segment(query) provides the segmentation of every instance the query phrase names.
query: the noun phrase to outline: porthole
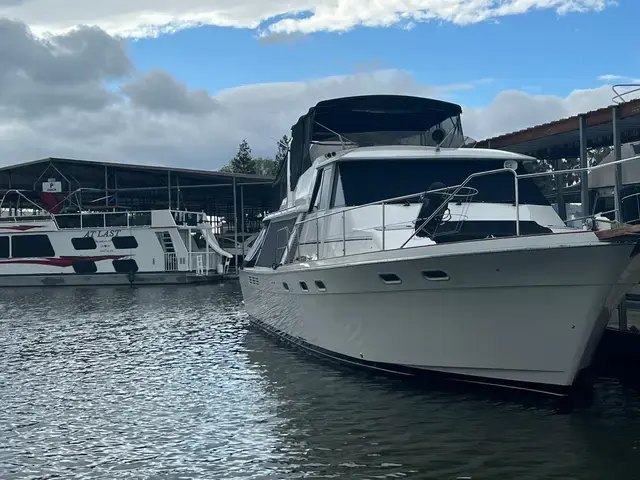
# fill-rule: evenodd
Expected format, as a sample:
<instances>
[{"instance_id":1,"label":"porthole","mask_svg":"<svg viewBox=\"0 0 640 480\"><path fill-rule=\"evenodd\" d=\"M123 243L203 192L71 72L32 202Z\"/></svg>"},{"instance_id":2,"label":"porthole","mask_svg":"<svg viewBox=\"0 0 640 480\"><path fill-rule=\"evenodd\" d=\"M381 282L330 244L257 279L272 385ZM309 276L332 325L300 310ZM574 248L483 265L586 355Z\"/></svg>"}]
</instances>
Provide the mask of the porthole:
<instances>
[{"instance_id":1,"label":"porthole","mask_svg":"<svg viewBox=\"0 0 640 480\"><path fill-rule=\"evenodd\" d=\"M427 271L423 271L422 274L424 278L430 281L446 281L450 280L450 279L449 275L445 272L441 270L429 270Z\"/></svg>"},{"instance_id":2,"label":"porthole","mask_svg":"<svg viewBox=\"0 0 640 480\"><path fill-rule=\"evenodd\" d=\"M319 291L324 292L326 291L326 287L324 283L322 281L316 280L315 283L316 286Z\"/></svg>"},{"instance_id":3,"label":"porthole","mask_svg":"<svg viewBox=\"0 0 640 480\"><path fill-rule=\"evenodd\" d=\"M380 275L379 273L379 278L386 284L398 284L402 283L401 279L396 274L392 273L381 273Z\"/></svg>"},{"instance_id":4,"label":"porthole","mask_svg":"<svg viewBox=\"0 0 640 480\"><path fill-rule=\"evenodd\" d=\"M299 283L301 288L304 292L308 292L308 287L306 283L302 281L300 282Z\"/></svg>"},{"instance_id":5,"label":"porthole","mask_svg":"<svg viewBox=\"0 0 640 480\"><path fill-rule=\"evenodd\" d=\"M283 288L287 291L289 291L289 287L287 283L285 282L282 283Z\"/></svg>"}]
</instances>

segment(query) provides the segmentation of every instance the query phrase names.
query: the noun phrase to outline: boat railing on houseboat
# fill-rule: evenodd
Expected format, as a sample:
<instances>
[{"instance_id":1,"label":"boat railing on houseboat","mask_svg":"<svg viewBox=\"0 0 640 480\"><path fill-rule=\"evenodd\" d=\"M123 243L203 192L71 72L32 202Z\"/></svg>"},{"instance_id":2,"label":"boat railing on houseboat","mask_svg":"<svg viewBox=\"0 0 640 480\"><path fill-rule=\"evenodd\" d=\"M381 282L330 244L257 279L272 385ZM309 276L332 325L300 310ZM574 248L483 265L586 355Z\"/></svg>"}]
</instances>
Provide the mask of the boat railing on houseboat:
<instances>
[{"instance_id":1,"label":"boat railing on houseboat","mask_svg":"<svg viewBox=\"0 0 640 480\"><path fill-rule=\"evenodd\" d=\"M518 174L514 168L509 167L473 173L460 184L387 199L366 204L335 209L329 212L307 214L291 227L285 226L277 231L276 262L293 263L358 254L373 251L386 251L437 243L439 236L451 235L459 232L461 226L468 219L467 212L478 190L468 185L476 178L504 173L514 175L514 195L512 204L504 204L507 213L512 211L513 233L506 236L517 236L531 234L530 230L523 232L521 227L529 218L522 219L519 182L524 179L586 172L638 160L640 155L604 164L590 167L522 174ZM427 218L417 215L417 209L407 210L405 214L396 207L424 204L424 199L436 196L445 197L433 208L429 209ZM593 219L607 212L599 212L582 220ZM573 218L565 221L563 227L580 219ZM634 194L623 198L620 204L625 200L640 194ZM351 252L347 244L354 244ZM621 218L614 209L615 218ZM425 235L427 226L432 230ZM549 232L545 225L539 227ZM353 215L358 211L362 215ZM451 209L451 204L458 208Z\"/></svg>"},{"instance_id":2,"label":"boat railing on houseboat","mask_svg":"<svg viewBox=\"0 0 640 480\"><path fill-rule=\"evenodd\" d=\"M621 104L637 98L637 95L640 95L640 83L629 83L627 84L618 84L611 86L614 94L612 101L617 104ZM626 89L622 92L621 89ZM634 97L633 94L637 94Z\"/></svg>"}]
</instances>

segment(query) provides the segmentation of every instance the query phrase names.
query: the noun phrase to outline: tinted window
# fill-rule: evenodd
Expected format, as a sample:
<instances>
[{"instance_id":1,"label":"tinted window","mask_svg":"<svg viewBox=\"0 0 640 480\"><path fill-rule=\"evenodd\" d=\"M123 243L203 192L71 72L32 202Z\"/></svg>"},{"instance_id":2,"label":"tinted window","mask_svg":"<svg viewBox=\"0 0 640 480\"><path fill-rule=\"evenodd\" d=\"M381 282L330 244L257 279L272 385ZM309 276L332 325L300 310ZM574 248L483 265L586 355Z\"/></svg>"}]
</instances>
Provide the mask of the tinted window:
<instances>
[{"instance_id":1,"label":"tinted window","mask_svg":"<svg viewBox=\"0 0 640 480\"><path fill-rule=\"evenodd\" d=\"M278 262L283 254L288 242L288 240L296 221L296 217L280 220L273 220L268 227L266 235L256 263L256 266L269 267Z\"/></svg>"},{"instance_id":2,"label":"tinted window","mask_svg":"<svg viewBox=\"0 0 640 480\"><path fill-rule=\"evenodd\" d=\"M7 236L2 236L4 237L0 237L0 258L9 258L9 237Z\"/></svg>"},{"instance_id":3,"label":"tinted window","mask_svg":"<svg viewBox=\"0 0 640 480\"><path fill-rule=\"evenodd\" d=\"M138 271L138 267L137 262L133 259L127 259L123 260L113 260L112 263L115 271L119 273L128 273L132 272L134 273Z\"/></svg>"},{"instance_id":4,"label":"tinted window","mask_svg":"<svg viewBox=\"0 0 640 480\"><path fill-rule=\"evenodd\" d=\"M138 243L134 236L116 236L112 238L113 245L117 249L133 249L138 247Z\"/></svg>"},{"instance_id":5,"label":"tinted window","mask_svg":"<svg viewBox=\"0 0 640 480\"><path fill-rule=\"evenodd\" d=\"M82 260L75 260L71 263L75 273L82 274L88 274L97 272L97 266L95 261Z\"/></svg>"},{"instance_id":6,"label":"tinted window","mask_svg":"<svg viewBox=\"0 0 640 480\"><path fill-rule=\"evenodd\" d=\"M81 237L77 238L72 238L72 244L76 250L92 250L97 248L96 242L95 242L94 238L90 237Z\"/></svg>"},{"instance_id":7,"label":"tinted window","mask_svg":"<svg viewBox=\"0 0 640 480\"><path fill-rule=\"evenodd\" d=\"M54 257L55 253L53 248L47 235L16 235L12 237L12 258L43 257Z\"/></svg>"},{"instance_id":8,"label":"tinted window","mask_svg":"<svg viewBox=\"0 0 640 480\"><path fill-rule=\"evenodd\" d=\"M441 182L445 185L452 186L462 184L469 175L478 172L503 168L503 160L461 160L448 159L427 161L413 160L396 160L352 161L339 163L340 180L336 183L342 186L342 192L337 191L335 197L336 206L355 206L426 191L433 182ZM514 177L510 172L504 172L472 179L467 185L479 191L470 201L474 202L501 203L514 203ZM550 205L531 178L519 180L519 204ZM518 175L528 173L521 164L517 171ZM344 205L339 203L344 199Z\"/></svg>"},{"instance_id":9,"label":"tinted window","mask_svg":"<svg viewBox=\"0 0 640 480\"><path fill-rule=\"evenodd\" d=\"M256 259L260 251L260 248L262 244L266 234L268 227L267 223L253 242L253 244L248 251L245 256L243 264L244 267L254 267Z\"/></svg>"}]
</instances>

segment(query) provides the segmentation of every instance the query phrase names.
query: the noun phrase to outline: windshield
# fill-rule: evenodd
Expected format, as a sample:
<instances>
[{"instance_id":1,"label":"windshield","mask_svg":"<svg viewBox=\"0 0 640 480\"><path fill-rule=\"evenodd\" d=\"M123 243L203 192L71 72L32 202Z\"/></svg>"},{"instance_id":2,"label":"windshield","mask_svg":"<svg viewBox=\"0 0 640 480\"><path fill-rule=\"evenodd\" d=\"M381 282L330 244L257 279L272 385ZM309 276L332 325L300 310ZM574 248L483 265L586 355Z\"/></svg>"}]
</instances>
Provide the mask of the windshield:
<instances>
[{"instance_id":1,"label":"windshield","mask_svg":"<svg viewBox=\"0 0 640 480\"><path fill-rule=\"evenodd\" d=\"M427 191L430 185L435 182L440 182L447 186L461 185L469 175L479 172L503 168L503 160L469 159L460 160L454 159L430 160L412 159L390 159L388 160L353 160L338 163L339 169L333 206L356 206ZM514 175L508 171L471 179L467 186L477 189L477 193L467 201L473 202L498 203L514 204L515 198ZM519 203L551 206L532 179L526 178L519 181ZM518 175L528 173L521 164L517 171Z\"/></svg>"}]
</instances>

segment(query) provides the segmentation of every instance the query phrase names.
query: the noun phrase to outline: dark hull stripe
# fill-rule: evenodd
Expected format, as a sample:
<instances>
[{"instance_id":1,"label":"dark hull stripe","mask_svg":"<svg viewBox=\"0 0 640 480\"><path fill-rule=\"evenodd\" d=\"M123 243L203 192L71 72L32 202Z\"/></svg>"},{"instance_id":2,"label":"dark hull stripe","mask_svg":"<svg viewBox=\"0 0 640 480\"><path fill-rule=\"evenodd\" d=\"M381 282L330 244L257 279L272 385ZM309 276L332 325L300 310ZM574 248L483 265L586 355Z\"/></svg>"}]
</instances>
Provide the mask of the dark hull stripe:
<instances>
[{"instance_id":1,"label":"dark hull stripe","mask_svg":"<svg viewBox=\"0 0 640 480\"><path fill-rule=\"evenodd\" d=\"M539 394L560 397L568 397L572 392L575 386L561 386L550 384L533 383L472 376L442 372L395 364L371 361L356 358L333 352L311 344L300 338L286 334L250 316L251 323L260 330L304 351L310 354L341 363L348 366L360 368L398 376L417 378L425 378L429 377L435 380L443 380L494 387L513 389Z\"/></svg>"}]
</instances>

